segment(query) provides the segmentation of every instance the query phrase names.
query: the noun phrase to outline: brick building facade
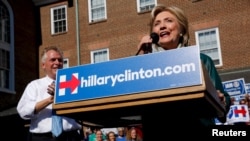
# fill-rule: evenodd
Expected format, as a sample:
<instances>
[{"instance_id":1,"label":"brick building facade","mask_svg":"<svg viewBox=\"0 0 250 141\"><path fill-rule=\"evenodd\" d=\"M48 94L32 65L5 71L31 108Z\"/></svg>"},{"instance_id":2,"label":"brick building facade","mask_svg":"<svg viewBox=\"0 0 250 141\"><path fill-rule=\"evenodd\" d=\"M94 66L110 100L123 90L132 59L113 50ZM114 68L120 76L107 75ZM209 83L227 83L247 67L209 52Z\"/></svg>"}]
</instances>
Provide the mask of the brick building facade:
<instances>
[{"instance_id":1,"label":"brick building facade","mask_svg":"<svg viewBox=\"0 0 250 141\"><path fill-rule=\"evenodd\" d=\"M141 37L145 34L149 34L149 27L148 27L150 11L138 13L137 10L136 0L132 1L116 0L117 1L106 0L107 15L107 19L90 23L89 20L88 1L69 1L61 1L40 6L41 22L41 31L42 43L39 48L40 50L49 45L56 45L61 47L65 53L65 57L69 59L69 66L73 66L91 63L91 59L90 52L98 49L109 48L109 60L117 59L125 57L133 56L137 51L136 47ZM219 34L221 50L221 54L223 62L222 66L217 67L223 80L223 81L245 77L246 82L250 82L250 63L248 55L249 49L249 43L248 39L249 35L248 27L250 24L249 11L248 7L250 3L248 0L234 1L235 0L221 1L215 1L203 0L199 1L185 0L171 0L167 1L161 0L157 0L157 3L161 3L167 5L174 5L180 7L185 11L190 23L190 45L196 45L195 33L197 30L201 30L216 27L219 29ZM50 9L62 5L67 5L70 4L67 8L68 31L65 34L51 35ZM40 76L43 73L40 69ZM79 56L79 61L77 61L77 56ZM76 29L79 29L77 34ZM80 52L77 51L78 48Z\"/></svg>"}]
</instances>

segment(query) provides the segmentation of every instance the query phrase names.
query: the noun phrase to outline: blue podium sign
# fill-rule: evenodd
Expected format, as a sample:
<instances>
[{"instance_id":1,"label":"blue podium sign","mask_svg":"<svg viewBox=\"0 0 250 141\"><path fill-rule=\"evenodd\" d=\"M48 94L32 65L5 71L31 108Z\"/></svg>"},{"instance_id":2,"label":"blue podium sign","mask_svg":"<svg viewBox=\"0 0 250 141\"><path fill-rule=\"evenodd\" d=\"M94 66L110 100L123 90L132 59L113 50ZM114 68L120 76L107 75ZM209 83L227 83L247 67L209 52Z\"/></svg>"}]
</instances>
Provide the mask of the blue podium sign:
<instances>
[{"instance_id":1,"label":"blue podium sign","mask_svg":"<svg viewBox=\"0 0 250 141\"><path fill-rule=\"evenodd\" d=\"M202 84L201 68L199 48L196 46L192 46L183 48L160 52L130 57L93 64L89 64L57 70L55 104L78 101L94 99L139 93L153 91L182 87L198 85Z\"/></svg>"}]
</instances>

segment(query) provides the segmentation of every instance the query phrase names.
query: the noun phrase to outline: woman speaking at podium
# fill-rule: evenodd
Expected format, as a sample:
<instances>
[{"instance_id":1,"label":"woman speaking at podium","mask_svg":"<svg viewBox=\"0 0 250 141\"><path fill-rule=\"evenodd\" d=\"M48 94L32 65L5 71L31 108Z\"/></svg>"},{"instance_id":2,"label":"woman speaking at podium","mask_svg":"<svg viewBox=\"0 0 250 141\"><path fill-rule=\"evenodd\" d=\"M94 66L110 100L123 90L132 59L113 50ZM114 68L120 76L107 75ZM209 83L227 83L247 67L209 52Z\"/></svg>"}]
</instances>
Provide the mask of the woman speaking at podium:
<instances>
[{"instance_id":1,"label":"woman speaking at podium","mask_svg":"<svg viewBox=\"0 0 250 141\"><path fill-rule=\"evenodd\" d=\"M149 52L155 52L171 50L189 46L188 42L189 38L188 20L183 11L179 8L174 6L166 7L163 5L158 5L154 7L151 13L150 26L150 33L158 34L158 37L147 35L143 37L138 45L138 50L139 54L145 54ZM197 135L198 137L198 133L196 133L200 128L195 129L194 127L206 127L211 125L215 125L214 119L219 117L208 118L195 116L191 114L178 114L177 116L173 116L178 112L172 113L169 112L170 107L164 106L166 107L160 107L158 112L153 113L159 115L152 115L152 113L146 113L142 116L142 120L144 120L145 126L157 127L161 126L168 131L164 130L162 134L166 134L166 136L173 136L177 137L183 135L183 134L192 136ZM207 70L209 76L212 82L218 93L218 96L222 103L225 107L227 113L230 106L230 96L224 91L222 83L214 64L211 58L204 54L200 54L201 60ZM226 122L226 114L225 117L221 117L218 119L222 122ZM154 128L144 135L150 134L154 134ZM155 135L161 135L160 130L156 130ZM144 46L148 44L152 47L147 50ZM147 132L147 130L144 131Z\"/></svg>"}]
</instances>

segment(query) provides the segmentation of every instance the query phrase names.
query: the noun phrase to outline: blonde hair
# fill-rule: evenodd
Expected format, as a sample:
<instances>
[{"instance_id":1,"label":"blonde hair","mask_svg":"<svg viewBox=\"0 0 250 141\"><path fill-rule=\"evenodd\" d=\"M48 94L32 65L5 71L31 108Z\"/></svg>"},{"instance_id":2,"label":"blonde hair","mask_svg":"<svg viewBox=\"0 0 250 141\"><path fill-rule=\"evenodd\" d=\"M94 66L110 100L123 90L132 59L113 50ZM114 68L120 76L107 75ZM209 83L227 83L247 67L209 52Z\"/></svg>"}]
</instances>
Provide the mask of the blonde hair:
<instances>
[{"instance_id":1,"label":"blonde hair","mask_svg":"<svg viewBox=\"0 0 250 141\"><path fill-rule=\"evenodd\" d=\"M150 25L150 33L152 33L153 26L156 16L160 13L164 11L170 12L172 14L177 18L179 25L180 23L181 29L181 33L182 35L179 41L180 44L181 42L181 46L188 46L189 34L188 24L188 20L185 14L184 15L184 11L179 8L175 6L165 7L165 6L161 4L157 4L152 10L151 13L151 17L149 25Z\"/></svg>"},{"instance_id":2,"label":"blonde hair","mask_svg":"<svg viewBox=\"0 0 250 141\"><path fill-rule=\"evenodd\" d=\"M122 127L118 127L117 130L120 131L124 131L124 128Z\"/></svg>"}]
</instances>

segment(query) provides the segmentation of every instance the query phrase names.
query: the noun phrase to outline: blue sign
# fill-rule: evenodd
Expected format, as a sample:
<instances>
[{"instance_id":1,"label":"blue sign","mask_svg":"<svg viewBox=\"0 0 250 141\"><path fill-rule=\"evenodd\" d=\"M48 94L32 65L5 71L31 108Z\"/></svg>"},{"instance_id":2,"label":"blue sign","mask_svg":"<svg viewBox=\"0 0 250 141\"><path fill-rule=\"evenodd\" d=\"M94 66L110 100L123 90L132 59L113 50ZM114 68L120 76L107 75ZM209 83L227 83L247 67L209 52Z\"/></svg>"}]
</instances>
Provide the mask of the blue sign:
<instances>
[{"instance_id":1,"label":"blue sign","mask_svg":"<svg viewBox=\"0 0 250 141\"><path fill-rule=\"evenodd\" d=\"M85 65L57 70L55 104L69 102L93 99L138 93L161 90L182 87L197 85L202 85L201 73L200 58L199 48L196 46L192 46L183 48L160 52L130 57L98 63Z\"/></svg>"},{"instance_id":2,"label":"blue sign","mask_svg":"<svg viewBox=\"0 0 250 141\"><path fill-rule=\"evenodd\" d=\"M247 94L250 94L250 83L246 83L245 85L245 89Z\"/></svg>"},{"instance_id":3,"label":"blue sign","mask_svg":"<svg viewBox=\"0 0 250 141\"><path fill-rule=\"evenodd\" d=\"M224 90L227 92L228 92L229 95L235 97L237 101L238 100L241 99L246 93L245 87L245 83L244 78L239 78L241 79L236 79L228 81L221 82L223 83Z\"/></svg>"}]
</instances>

